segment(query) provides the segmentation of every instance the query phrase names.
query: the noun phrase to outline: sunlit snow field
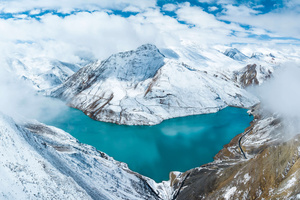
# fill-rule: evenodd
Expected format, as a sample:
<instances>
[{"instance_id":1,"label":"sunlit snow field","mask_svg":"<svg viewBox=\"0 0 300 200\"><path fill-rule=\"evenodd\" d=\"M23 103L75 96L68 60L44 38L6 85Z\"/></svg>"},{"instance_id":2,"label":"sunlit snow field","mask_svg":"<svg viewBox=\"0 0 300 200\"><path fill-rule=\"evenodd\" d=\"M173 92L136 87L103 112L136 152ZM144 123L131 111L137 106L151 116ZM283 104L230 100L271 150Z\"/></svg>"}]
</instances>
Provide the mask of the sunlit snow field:
<instances>
[{"instance_id":1,"label":"sunlit snow field","mask_svg":"<svg viewBox=\"0 0 300 200\"><path fill-rule=\"evenodd\" d=\"M116 160L126 162L130 169L153 179L158 182L169 179L169 171L185 171L209 162L213 161L213 156L221 150L223 145L229 143L232 138L243 131L249 124L253 117L247 114L247 110L238 108L228 107L214 114L208 114L178 118L167 120L158 125L152 126L131 126L119 125L95 121L86 116L82 112L72 108L68 108L64 115L42 122L60 128L71 134L81 142L89 144L115 158Z\"/></svg>"}]
</instances>

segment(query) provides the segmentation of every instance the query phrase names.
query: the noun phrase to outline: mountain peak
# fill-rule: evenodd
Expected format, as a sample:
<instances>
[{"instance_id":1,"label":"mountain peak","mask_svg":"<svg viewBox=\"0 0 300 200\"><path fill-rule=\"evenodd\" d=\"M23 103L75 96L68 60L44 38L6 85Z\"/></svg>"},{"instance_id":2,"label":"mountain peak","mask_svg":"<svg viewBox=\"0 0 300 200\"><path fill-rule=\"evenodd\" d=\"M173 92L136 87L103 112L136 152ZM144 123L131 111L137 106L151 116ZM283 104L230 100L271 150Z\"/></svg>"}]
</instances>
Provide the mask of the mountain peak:
<instances>
[{"instance_id":1,"label":"mountain peak","mask_svg":"<svg viewBox=\"0 0 300 200\"><path fill-rule=\"evenodd\" d=\"M140 46L135 50L137 51L141 51L145 50L154 51L159 51L157 47L155 45L151 44L147 43L149 44L144 44Z\"/></svg>"},{"instance_id":2,"label":"mountain peak","mask_svg":"<svg viewBox=\"0 0 300 200\"><path fill-rule=\"evenodd\" d=\"M224 56L225 55L235 60L242 61L247 59L248 57L239 51L238 49L234 48L230 48L228 49L224 52Z\"/></svg>"},{"instance_id":3,"label":"mountain peak","mask_svg":"<svg viewBox=\"0 0 300 200\"><path fill-rule=\"evenodd\" d=\"M263 53L259 52L256 52L252 53L252 54L250 58L254 58L259 59L263 57L264 56Z\"/></svg>"},{"instance_id":4,"label":"mountain peak","mask_svg":"<svg viewBox=\"0 0 300 200\"><path fill-rule=\"evenodd\" d=\"M113 55L104 61L106 62L100 64L97 71L101 71L102 78L114 77L120 80L127 81L141 81L154 76L157 71L164 63L164 55L160 53L160 52L156 46L151 44L145 44L134 50L125 52L121 52Z\"/></svg>"}]
</instances>

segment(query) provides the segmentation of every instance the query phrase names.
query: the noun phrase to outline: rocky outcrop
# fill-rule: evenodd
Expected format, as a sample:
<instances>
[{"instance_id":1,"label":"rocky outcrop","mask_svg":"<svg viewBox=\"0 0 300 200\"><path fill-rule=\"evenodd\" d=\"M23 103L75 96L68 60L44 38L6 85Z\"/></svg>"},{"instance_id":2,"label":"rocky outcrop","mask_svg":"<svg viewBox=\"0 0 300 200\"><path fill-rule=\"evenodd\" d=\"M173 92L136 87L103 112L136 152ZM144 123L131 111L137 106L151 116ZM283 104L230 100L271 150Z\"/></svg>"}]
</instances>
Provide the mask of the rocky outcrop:
<instances>
[{"instance_id":1,"label":"rocky outcrop","mask_svg":"<svg viewBox=\"0 0 300 200\"><path fill-rule=\"evenodd\" d=\"M257 79L257 75L256 66L257 68L256 64L252 64L254 65L248 65L246 66L246 70L242 75L239 80L242 84L243 87L246 87L250 85L258 85L259 83L259 81Z\"/></svg>"},{"instance_id":2,"label":"rocky outcrop","mask_svg":"<svg viewBox=\"0 0 300 200\"><path fill-rule=\"evenodd\" d=\"M250 86L258 85L262 83L266 80L272 77L273 68L261 66L262 65L258 66L257 64L248 64L246 67L239 71L234 73L234 79L235 81L240 83L244 88Z\"/></svg>"},{"instance_id":3,"label":"rocky outcrop","mask_svg":"<svg viewBox=\"0 0 300 200\"><path fill-rule=\"evenodd\" d=\"M238 135L215 156L215 161L197 168L188 171L177 176L173 188L173 199L179 200L182 199L244 199L298 199L300 190L298 186L300 169L300 153L299 149L300 143L300 136L287 133L284 125L279 118L266 113L262 114L256 107L253 111L255 119L249 128L245 130L248 134L243 137L241 141L239 140L243 134ZM247 158L245 159L240 149L242 148Z\"/></svg>"},{"instance_id":4,"label":"rocky outcrop","mask_svg":"<svg viewBox=\"0 0 300 200\"><path fill-rule=\"evenodd\" d=\"M137 125L150 125L157 124L166 119L183 116L215 112L227 106L249 107L257 103L258 99L243 89L222 72L217 72L213 69L208 69L205 71L195 68L174 59L167 58L153 45L148 44L140 47L136 50L116 54L103 61L98 61L83 68L73 75L61 86L50 92L51 96L60 98L66 100L69 106L82 110L87 115L93 119L120 124Z\"/></svg>"}]
</instances>

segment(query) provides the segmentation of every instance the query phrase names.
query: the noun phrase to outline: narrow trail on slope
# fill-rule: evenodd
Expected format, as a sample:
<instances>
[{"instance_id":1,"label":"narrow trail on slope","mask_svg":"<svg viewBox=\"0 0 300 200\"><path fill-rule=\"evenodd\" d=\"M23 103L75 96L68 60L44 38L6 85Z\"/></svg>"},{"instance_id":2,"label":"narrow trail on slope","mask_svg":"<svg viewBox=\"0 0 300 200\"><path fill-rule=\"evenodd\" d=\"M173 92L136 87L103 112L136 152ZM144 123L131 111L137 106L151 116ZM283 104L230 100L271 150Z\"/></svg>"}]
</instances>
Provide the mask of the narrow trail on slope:
<instances>
[{"instance_id":1,"label":"narrow trail on slope","mask_svg":"<svg viewBox=\"0 0 300 200\"><path fill-rule=\"evenodd\" d=\"M243 137L249 133L252 129L253 128L250 129L240 137L238 142L239 144L238 143L241 152L243 155L245 159L247 159L246 155L241 146L241 141Z\"/></svg>"}]
</instances>

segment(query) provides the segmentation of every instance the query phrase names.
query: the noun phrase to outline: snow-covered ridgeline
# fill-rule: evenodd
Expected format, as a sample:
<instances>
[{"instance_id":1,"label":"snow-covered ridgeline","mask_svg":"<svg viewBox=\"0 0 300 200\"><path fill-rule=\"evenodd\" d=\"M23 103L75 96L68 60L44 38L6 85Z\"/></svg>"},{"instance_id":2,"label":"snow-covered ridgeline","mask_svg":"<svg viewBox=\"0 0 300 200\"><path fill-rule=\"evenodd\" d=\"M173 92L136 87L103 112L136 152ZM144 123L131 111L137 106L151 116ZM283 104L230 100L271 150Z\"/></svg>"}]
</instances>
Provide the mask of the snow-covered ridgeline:
<instances>
[{"instance_id":1,"label":"snow-covered ridgeline","mask_svg":"<svg viewBox=\"0 0 300 200\"><path fill-rule=\"evenodd\" d=\"M102 62L98 61L83 68L73 75L63 84L51 92L51 96L58 97L67 100L68 104L73 107L81 110L91 117L97 120L111 122L120 124L141 125L150 125L157 124L166 119L183 116L215 112L227 106L249 107L259 102L258 99L242 88L240 84L232 79L232 70L226 69L221 70L216 68L197 66L193 63L190 65L184 64L180 58L185 60L188 53L184 52L178 54L179 58L173 57L163 55L154 45L147 44L140 47L136 50L113 55ZM170 55L172 51L162 50Z\"/></svg>"},{"instance_id":2,"label":"snow-covered ridgeline","mask_svg":"<svg viewBox=\"0 0 300 200\"><path fill-rule=\"evenodd\" d=\"M80 66L76 64L72 64L60 61L53 59L42 57L40 58L22 57L20 58L6 58L7 70L11 73L22 79L28 83L33 86L34 89L41 91L52 88L61 84L70 76L72 75L80 69Z\"/></svg>"},{"instance_id":3,"label":"snow-covered ridgeline","mask_svg":"<svg viewBox=\"0 0 300 200\"><path fill-rule=\"evenodd\" d=\"M38 91L45 91L55 97L65 99L70 106L80 109L92 118L97 120L123 124L134 124L153 125L170 118L198 114L215 112L227 106L249 107L257 103L258 99L246 91L244 87L254 84L261 84L266 79L272 76L274 69L287 58L279 53L257 52L245 55L235 48L231 48L224 51L217 50L212 47L203 47L192 44L184 44L180 47L171 47L158 50L154 45L146 44L133 51L123 52L110 56L107 60L93 62L79 70L80 66L75 64L70 64L46 58L29 58L7 59L9 64L9 70L28 82Z\"/></svg>"},{"instance_id":4,"label":"snow-covered ridgeline","mask_svg":"<svg viewBox=\"0 0 300 200\"><path fill-rule=\"evenodd\" d=\"M118 162L104 153L98 151L93 147L81 143L67 133L56 128L37 123L21 125L17 125L13 120L0 113L0 138L1 142L0 147L0 174L1 172L0 182L1 186L0 199L107 199L113 200L120 199L168 199L169 189L167 183L158 184L148 178L131 171L125 163Z\"/></svg>"}]
</instances>

